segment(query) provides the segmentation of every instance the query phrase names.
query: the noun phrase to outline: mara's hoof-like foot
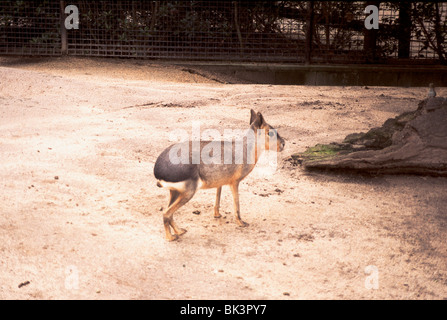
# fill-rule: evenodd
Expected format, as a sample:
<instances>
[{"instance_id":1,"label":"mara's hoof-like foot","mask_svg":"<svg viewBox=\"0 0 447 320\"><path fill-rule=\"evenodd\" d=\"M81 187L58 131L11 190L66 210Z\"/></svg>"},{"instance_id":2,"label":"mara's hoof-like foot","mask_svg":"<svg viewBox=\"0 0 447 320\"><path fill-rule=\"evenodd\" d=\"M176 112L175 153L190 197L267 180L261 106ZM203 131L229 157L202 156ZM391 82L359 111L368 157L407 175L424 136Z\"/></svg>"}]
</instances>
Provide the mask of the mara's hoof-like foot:
<instances>
[{"instance_id":1,"label":"mara's hoof-like foot","mask_svg":"<svg viewBox=\"0 0 447 320\"><path fill-rule=\"evenodd\" d=\"M237 222L238 226L243 227L247 227L250 225L242 220L237 220Z\"/></svg>"},{"instance_id":2,"label":"mara's hoof-like foot","mask_svg":"<svg viewBox=\"0 0 447 320\"><path fill-rule=\"evenodd\" d=\"M214 218L215 218L217 219L222 217L223 216L219 213L219 209L218 207L214 207Z\"/></svg>"},{"instance_id":3,"label":"mara's hoof-like foot","mask_svg":"<svg viewBox=\"0 0 447 320\"><path fill-rule=\"evenodd\" d=\"M175 230L176 235L180 236L186 233L187 231L186 229L180 228L177 230Z\"/></svg>"},{"instance_id":4,"label":"mara's hoof-like foot","mask_svg":"<svg viewBox=\"0 0 447 320\"><path fill-rule=\"evenodd\" d=\"M178 240L179 236L176 234L172 235L171 235L167 237L167 241L172 242Z\"/></svg>"}]
</instances>

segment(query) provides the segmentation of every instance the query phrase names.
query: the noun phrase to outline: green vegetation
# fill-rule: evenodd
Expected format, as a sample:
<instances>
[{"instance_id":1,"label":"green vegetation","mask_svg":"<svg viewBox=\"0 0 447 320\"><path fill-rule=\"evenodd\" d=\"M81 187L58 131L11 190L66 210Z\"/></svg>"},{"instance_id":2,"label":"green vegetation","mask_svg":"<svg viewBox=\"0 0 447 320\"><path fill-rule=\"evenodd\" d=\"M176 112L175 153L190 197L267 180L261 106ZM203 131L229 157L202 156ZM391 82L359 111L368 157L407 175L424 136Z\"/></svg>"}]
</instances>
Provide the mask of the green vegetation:
<instances>
[{"instance_id":1,"label":"green vegetation","mask_svg":"<svg viewBox=\"0 0 447 320\"><path fill-rule=\"evenodd\" d=\"M291 155L293 162L309 162L323 160L327 160L336 156L350 153L358 151L371 150L378 150L383 149L392 145L393 136L396 132L400 131L405 127L406 123L414 119L420 113L420 109L412 112L406 112L394 118L388 119L381 127L373 128L365 133L353 133L346 136L342 143L318 144L312 147L310 147L304 152Z\"/></svg>"},{"instance_id":2,"label":"green vegetation","mask_svg":"<svg viewBox=\"0 0 447 320\"><path fill-rule=\"evenodd\" d=\"M346 144L341 144L333 143L328 145L322 144L318 144L313 147L308 148L304 153L298 153L291 156L293 160L301 159L305 161L312 161L328 159L341 154L345 154L353 151L351 147Z\"/></svg>"}]
</instances>

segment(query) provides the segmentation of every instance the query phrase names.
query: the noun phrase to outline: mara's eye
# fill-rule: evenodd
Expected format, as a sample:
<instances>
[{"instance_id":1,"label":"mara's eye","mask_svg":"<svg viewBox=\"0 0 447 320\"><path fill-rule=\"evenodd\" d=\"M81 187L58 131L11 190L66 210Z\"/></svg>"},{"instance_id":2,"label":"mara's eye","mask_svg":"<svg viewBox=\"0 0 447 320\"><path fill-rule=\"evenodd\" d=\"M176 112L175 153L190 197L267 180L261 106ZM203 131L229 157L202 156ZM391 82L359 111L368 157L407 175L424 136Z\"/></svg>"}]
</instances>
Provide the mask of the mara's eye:
<instances>
[{"instance_id":1,"label":"mara's eye","mask_svg":"<svg viewBox=\"0 0 447 320\"><path fill-rule=\"evenodd\" d=\"M274 137L275 135L275 131L269 131L269 135L270 137Z\"/></svg>"}]
</instances>

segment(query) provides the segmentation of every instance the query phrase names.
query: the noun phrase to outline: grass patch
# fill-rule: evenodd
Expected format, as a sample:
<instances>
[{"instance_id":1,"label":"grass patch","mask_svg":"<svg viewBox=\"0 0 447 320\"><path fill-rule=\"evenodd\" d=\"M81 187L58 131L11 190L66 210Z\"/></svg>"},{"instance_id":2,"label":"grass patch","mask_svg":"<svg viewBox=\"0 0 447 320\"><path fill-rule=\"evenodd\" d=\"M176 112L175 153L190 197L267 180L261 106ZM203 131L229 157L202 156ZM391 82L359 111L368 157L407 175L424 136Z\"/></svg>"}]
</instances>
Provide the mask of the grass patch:
<instances>
[{"instance_id":1,"label":"grass patch","mask_svg":"<svg viewBox=\"0 0 447 320\"><path fill-rule=\"evenodd\" d=\"M309 147L305 152L298 154L292 155L292 159L294 156L302 158L305 161L312 161L323 160L331 158L341 154L345 154L353 151L352 150L349 145L344 145L332 143L333 144L318 144L312 147Z\"/></svg>"}]
</instances>

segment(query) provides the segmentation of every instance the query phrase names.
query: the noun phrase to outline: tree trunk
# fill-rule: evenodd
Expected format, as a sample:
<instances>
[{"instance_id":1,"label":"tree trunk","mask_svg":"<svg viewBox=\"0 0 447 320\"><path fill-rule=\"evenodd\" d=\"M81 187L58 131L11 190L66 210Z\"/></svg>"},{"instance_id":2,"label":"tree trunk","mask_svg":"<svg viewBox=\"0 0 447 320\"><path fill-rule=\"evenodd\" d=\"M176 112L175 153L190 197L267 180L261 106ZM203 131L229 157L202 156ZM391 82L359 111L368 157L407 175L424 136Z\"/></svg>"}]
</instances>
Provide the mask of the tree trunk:
<instances>
[{"instance_id":1,"label":"tree trunk","mask_svg":"<svg viewBox=\"0 0 447 320\"><path fill-rule=\"evenodd\" d=\"M367 62L373 62L376 60L377 56L377 38L378 30L374 29L367 30L369 29L364 28L364 52ZM365 7L370 5L374 5L378 7L379 9L380 3L382 1L367 1Z\"/></svg>"},{"instance_id":2,"label":"tree trunk","mask_svg":"<svg viewBox=\"0 0 447 320\"><path fill-rule=\"evenodd\" d=\"M399 2L399 16L398 39L399 40L398 47L398 58L409 58L410 56L411 29L412 22L411 20L410 11L411 7L411 3L407 2Z\"/></svg>"},{"instance_id":3,"label":"tree trunk","mask_svg":"<svg viewBox=\"0 0 447 320\"><path fill-rule=\"evenodd\" d=\"M305 51L305 63L310 65L311 61L312 41L313 30L314 12L314 5L313 1L307 1L307 9L306 26L306 30Z\"/></svg>"}]
</instances>

